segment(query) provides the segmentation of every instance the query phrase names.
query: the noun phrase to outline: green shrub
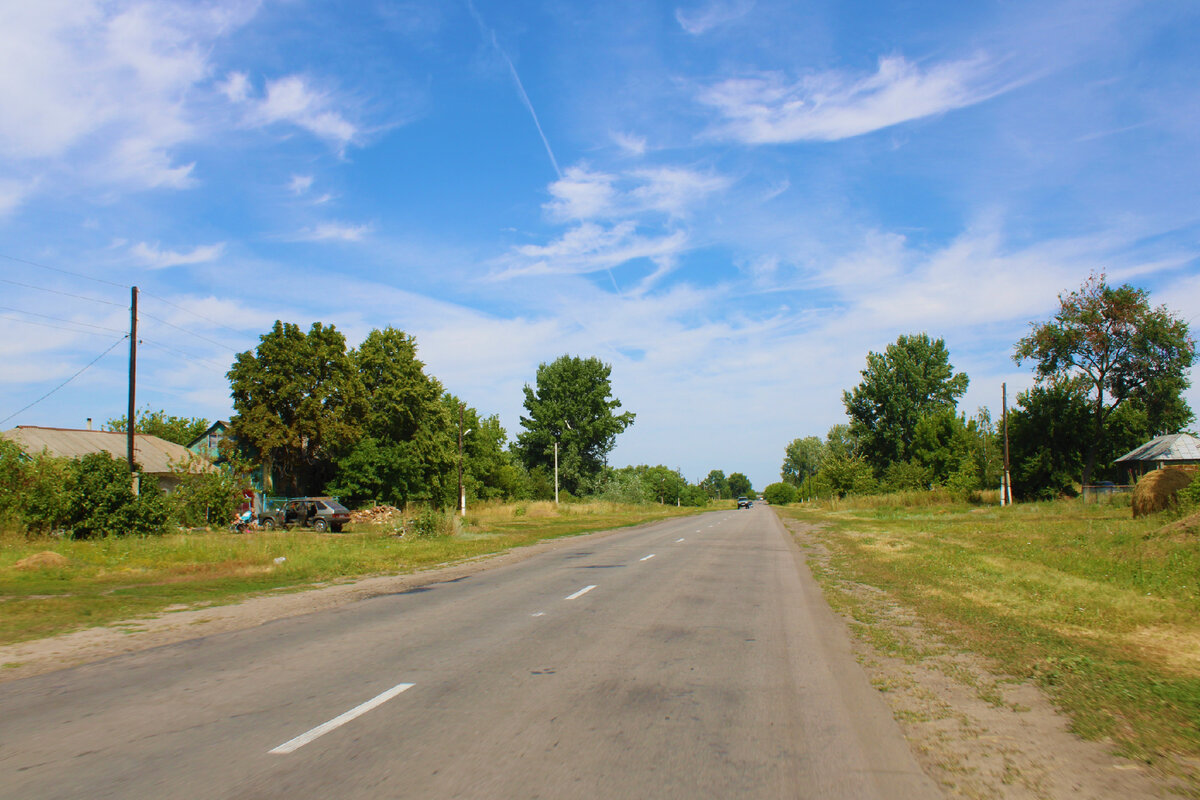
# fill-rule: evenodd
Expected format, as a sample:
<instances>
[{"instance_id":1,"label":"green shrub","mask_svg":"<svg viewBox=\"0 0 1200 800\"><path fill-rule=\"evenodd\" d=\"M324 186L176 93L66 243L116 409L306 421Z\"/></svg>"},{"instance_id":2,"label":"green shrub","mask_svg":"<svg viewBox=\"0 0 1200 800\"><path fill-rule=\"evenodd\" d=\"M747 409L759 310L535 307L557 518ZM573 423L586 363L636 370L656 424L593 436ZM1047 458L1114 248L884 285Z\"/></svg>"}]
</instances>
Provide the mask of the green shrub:
<instances>
[{"instance_id":1,"label":"green shrub","mask_svg":"<svg viewBox=\"0 0 1200 800\"><path fill-rule=\"evenodd\" d=\"M416 536L424 538L432 538L452 535L455 530L453 515L430 508L424 508L412 519L409 528Z\"/></svg>"},{"instance_id":2,"label":"green shrub","mask_svg":"<svg viewBox=\"0 0 1200 800\"><path fill-rule=\"evenodd\" d=\"M170 497L170 503L176 521L181 525L189 527L216 525L223 526L234 518L240 499L238 482L225 471L213 472L187 472L180 475L180 482Z\"/></svg>"},{"instance_id":3,"label":"green shrub","mask_svg":"<svg viewBox=\"0 0 1200 800\"><path fill-rule=\"evenodd\" d=\"M795 502L798 494L796 487L787 482L778 482L769 485L764 489L763 494L764 499L770 504L775 505L786 505Z\"/></svg>"},{"instance_id":4,"label":"green shrub","mask_svg":"<svg viewBox=\"0 0 1200 800\"><path fill-rule=\"evenodd\" d=\"M72 461L42 453L28 458L14 447L0 447L0 514L18 523L29 534L48 534L59 533L79 538L133 534L156 535L166 532L171 514L170 507L152 479L142 476L141 493L134 495L128 470L124 462L116 460L106 453L93 453Z\"/></svg>"}]
</instances>

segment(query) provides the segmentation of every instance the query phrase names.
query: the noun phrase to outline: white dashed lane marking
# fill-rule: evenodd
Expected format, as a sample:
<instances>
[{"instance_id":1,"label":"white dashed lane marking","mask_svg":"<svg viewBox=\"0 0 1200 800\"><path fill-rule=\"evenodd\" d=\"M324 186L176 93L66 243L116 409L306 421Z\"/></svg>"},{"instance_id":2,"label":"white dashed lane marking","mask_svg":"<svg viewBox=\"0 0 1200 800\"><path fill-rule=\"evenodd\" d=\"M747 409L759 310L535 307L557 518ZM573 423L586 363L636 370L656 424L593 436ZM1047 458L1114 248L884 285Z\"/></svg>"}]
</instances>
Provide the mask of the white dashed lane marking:
<instances>
[{"instance_id":1,"label":"white dashed lane marking","mask_svg":"<svg viewBox=\"0 0 1200 800\"><path fill-rule=\"evenodd\" d=\"M645 556L638 560L641 561L646 561L656 556L652 553Z\"/></svg>"},{"instance_id":2,"label":"white dashed lane marking","mask_svg":"<svg viewBox=\"0 0 1200 800\"><path fill-rule=\"evenodd\" d=\"M567 600L571 600L576 599L590 591L596 587L596 585L589 585L570 595L563 599Z\"/></svg>"},{"instance_id":3,"label":"white dashed lane marking","mask_svg":"<svg viewBox=\"0 0 1200 800\"><path fill-rule=\"evenodd\" d=\"M415 685L410 683L401 683L352 709L300 735L269 751L270 754L288 754L356 718L391 699Z\"/></svg>"}]
</instances>

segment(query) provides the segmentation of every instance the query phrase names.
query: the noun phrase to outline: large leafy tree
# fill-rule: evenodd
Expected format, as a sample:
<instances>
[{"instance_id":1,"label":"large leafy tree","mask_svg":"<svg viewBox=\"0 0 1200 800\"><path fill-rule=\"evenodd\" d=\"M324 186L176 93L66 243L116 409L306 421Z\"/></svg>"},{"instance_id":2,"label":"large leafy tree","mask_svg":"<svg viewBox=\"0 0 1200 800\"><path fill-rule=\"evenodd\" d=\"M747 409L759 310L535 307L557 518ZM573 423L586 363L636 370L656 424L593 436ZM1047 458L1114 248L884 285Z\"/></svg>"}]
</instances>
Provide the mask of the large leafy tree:
<instances>
[{"instance_id":1,"label":"large leafy tree","mask_svg":"<svg viewBox=\"0 0 1200 800\"><path fill-rule=\"evenodd\" d=\"M154 411L147 407L136 416L136 433L152 435L174 443L186 446L206 431L210 424L208 420L200 417L192 418L170 415L163 410ZM127 416L122 416L108 420L105 427L110 431L127 432Z\"/></svg>"},{"instance_id":2,"label":"large leafy tree","mask_svg":"<svg viewBox=\"0 0 1200 800\"><path fill-rule=\"evenodd\" d=\"M709 498L728 498L732 496L729 487L727 478L722 470L713 470L701 481L700 486Z\"/></svg>"},{"instance_id":3,"label":"large leafy tree","mask_svg":"<svg viewBox=\"0 0 1200 800\"><path fill-rule=\"evenodd\" d=\"M1087 396L1089 421L1083 453L1081 481L1089 484L1106 441L1110 422L1121 407L1131 401L1139 403L1148 414L1157 418L1146 422L1154 428L1179 418L1186 408L1180 394L1189 384L1187 372L1196 360L1195 345L1189 334L1187 323L1171 314L1165 307L1151 308L1147 292L1127 284L1114 288L1108 285L1103 274L1090 277L1079 290L1060 296L1060 308L1049 322L1033 324L1031 332L1017 343L1014 354L1017 363L1033 361L1040 385L1070 382L1083 388Z\"/></svg>"},{"instance_id":4,"label":"large leafy tree","mask_svg":"<svg viewBox=\"0 0 1200 800\"><path fill-rule=\"evenodd\" d=\"M748 496L752 490L752 484L749 478L741 472L734 472L729 475L728 484L731 496L735 497Z\"/></svg>"},{"instance_id":5,"label":"large leafy tree","mask_svg":"<svg viewBox=\"0 0 1200 800\"><path fill-rule=\"evenodd\" d=\"M410 502L425 502L440 506L457 504L457 401L446 401L441 383L424 372L424 364L417 357L416 340L410 335L390 327L371 331L361 345L349 354L363 387L365 402L362 437L346 448L337 461L337 476L327 489L353 506L374 502L402 506Z\"/></svg>"},{"instance_id":6,"label":"large leafy tree","mask_svg":"<svg viewBox=\"0 0 1200 800\"><path fill-rule=\"evenodd\" d=\"M909 459L917 426L921 419L932 414L954 410L958 398L966 391L968 379L965 373L954 373L944 341L922 334L902 335L882 353L869 352L861 383L851 391L844 392L843 399L850 421L850 429L857 439L862 457L878 472L892 463Z\"/></svg>"},{"instance_id":7,"label":"large leafy tree","mask_svg":"<svg viewBox=\"0 0 1200 800\"><path fill-rule=\"evenodd\" d=\"M825 454L825 445L819 437L815 436L794 439L786 448L785 456L781 470L781 476L783 481L797 487L802 483L804 479L816 473L820 467L822 459Z\"/></svg>"},{"instance_id":8,"label":"large leafy tree","mask_svg":"<svg viewBox=\"0 0 1200 800\"><path fill-rule=\"evenodd\" d=\"M332 474L333 459L360 436L367 411L363 383L346 349L344 336L332 326L314 323L307 334L294 324L277 321L270 332L263 335L255 351L238 354L228 374L235 412L231 420L230 437L253 458L263 463L268 474L279 474L284 485L280 487L301 495L319 490Z\"/></svg>"},{"instance_id":9,"label":"large leafy tree","mask_svg":"<svg viewBox=\"0 0 1200 800\"><path fill-rule=\"evenodd\" d=\"M543 363L538 366L535 389L527 384L524 388L526 416L519 418L525 430L518 435L515 450L530 471L540 468L552 472L554 464L554 446L557 441L560 485L571 493L578 494L600 477L617 435L631 425L635 416L632 412L616 413L622 403L611 394L611 367L596 358L583 358L564 355L550 363Z\"/></svg>"}]
</instances>

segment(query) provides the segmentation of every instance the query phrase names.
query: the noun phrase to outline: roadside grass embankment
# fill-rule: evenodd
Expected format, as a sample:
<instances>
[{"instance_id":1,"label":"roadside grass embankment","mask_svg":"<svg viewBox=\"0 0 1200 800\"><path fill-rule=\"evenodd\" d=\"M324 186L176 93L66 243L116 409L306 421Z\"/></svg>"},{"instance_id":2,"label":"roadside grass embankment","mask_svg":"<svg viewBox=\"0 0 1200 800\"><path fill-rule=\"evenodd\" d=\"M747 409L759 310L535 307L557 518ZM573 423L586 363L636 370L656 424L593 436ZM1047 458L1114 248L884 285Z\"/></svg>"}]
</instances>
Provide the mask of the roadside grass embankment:
<instances>
[{"instance_id":1,"label":"roadside grass embankment","mask_svg":"<svg viewBox=\"0 0 1200 800\"><path fill-rule=\"evenodd\" d=\"M164 612L233 602L247 595L278 590L301 590L317 584L347 581L373 575L407 573L493 554L551 538L636 525L704 510L655 505L636 506L602 503L530 503L481 505L468 511L465 522L446 514L445 527L455 529L452 535L419 537L384 526L351 527L342 533L319 534L309 530L230 532L184 532L152 537L114 537L86 540L26 537L14 532L0 532L0 646L90 627L106 625ZM17 568L19 561L46 550L63 556L66 563Z\"/></svg>"},{"instance_id":2,"label":"roadside grass embankment","mask_svg":"<svg viewBox=\"0 0 1200 800\"><path fill-rule=\"evenodd\" d=\"M827 551L826 558L809 560L832 603L853 618L860 633L875 645L911 661L925 656L899 633L872 627L878 616L857 586L875 587L872 593L909 610L953 646L985 656L1004 675L1035 681L1071 719L1073 730L1085 739L1111 739L1118 752L1197 782L1200 764L1200 533L1168 527L1172 517L1132 519L1128 505L1086 505L1076 500L1003 507L960 504L908 505L893 497L856 499L775 509L781 516L817 525L808 535Z\"/></svg>"}]
</instances>

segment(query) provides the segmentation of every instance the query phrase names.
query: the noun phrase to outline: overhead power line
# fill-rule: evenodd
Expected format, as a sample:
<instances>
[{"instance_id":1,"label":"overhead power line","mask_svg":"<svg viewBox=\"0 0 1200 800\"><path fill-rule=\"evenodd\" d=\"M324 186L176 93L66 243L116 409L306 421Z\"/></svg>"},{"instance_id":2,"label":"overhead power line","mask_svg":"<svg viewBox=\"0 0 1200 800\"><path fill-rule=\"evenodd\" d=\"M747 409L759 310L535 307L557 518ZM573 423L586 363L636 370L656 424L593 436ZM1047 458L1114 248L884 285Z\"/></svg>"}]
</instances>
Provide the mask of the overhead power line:
<instances>
[{"instance_id":1,"label":"overhead power line","mask_svg":"<svg viewBox=\"0 0 1200 800\"><path fill-rule=\"evenodd\" d=\"M226 344L201 335L187 329L146 313L143 311L138 316L147 318L169 327L175 329L199 339L222 348L230 352L238 352Z\"/></svg>"},{"instance_id":2,"label":"overhead power line","mask_svg":"<svg viewBox=\"0 0 1200 800\"><path fill-rule=\"evenodd\" d=\"M130 337L126 334L116 341L98 356L60 384L28 405L1 420L0 421L0 426L46 399L64 387L77 377L96 363L125 340Z\"/></svg>"},{"instance_id":3,"label":"overhead power line","mask_svg":"<svg viewBox=\"0 0 1200 800\"><path fill-rule=\"evenodd\" d=\"M0 278L0 282L44 292L88 301L103 304L119 307L124 307L124 304L92 297L65 292L2 278Z\"/></svg>"},{"instance_id":4,"label":"overhead power line","mask_svg":"<svg viewBox=\"0 0 1200 800\"><path fill-rule=\"evenodd\" d=\"M141 291L140 294L150 297L160 302L164 303L192 316L216 326L229 331L241 337L244 333L217 321L186 308L163 298L145 291Z\"/></svg>"},{"instance_id":5,"label":"overhead power line","mask_svg":"<svg viewBox=\"0 0 1200 800\"><path fill-rule=\"evenodd\" d=\"M108 337L107 328L105 333L89 330L84 330L73 328L69 328L57 325L19 318L7 315L0 315L0 319L21 324L30 325L73 333L77 334Z\"/></svg>"},{"instance_id":6,"label":"overhead power line","mask_svg":"<svg viewBox=\"0 0 1200 800\"><path fill-rule=\"evenodd\" d=\"M122 330L59 318L42 314L4 306L0 306L0 310L24 314L63 323L92 328L103 331L120 334L125 333Z\"/></svg>"},{"instance_id":7,"label":"overhead power line","mask_svg":"<svg viewBox=\"0 0 1200 800\"><path fill-rule=\"evenodd\" d=\"M106 280L93 277L85 274L43 264L25 259L15 257L0 253L0 258L15 262L29 265L63 274L69 275L101 284L123 289L128 288L121 284Z\"/></svg>"}]
</instances>

